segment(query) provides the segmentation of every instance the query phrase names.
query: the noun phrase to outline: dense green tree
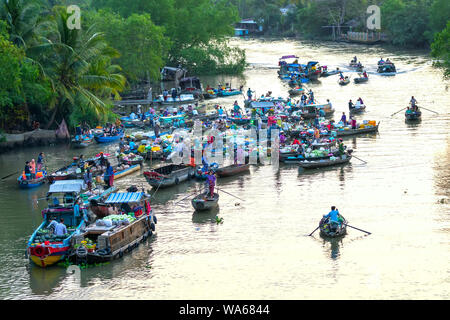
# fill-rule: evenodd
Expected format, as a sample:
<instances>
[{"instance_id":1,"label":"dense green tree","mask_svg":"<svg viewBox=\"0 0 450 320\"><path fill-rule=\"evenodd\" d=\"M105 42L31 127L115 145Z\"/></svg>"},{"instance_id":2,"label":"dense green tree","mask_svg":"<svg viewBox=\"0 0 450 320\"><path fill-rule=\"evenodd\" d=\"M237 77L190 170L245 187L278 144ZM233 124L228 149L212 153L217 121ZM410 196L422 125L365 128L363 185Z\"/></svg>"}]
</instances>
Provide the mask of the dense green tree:
<instances>
[{"instance_id":1,"label":"dense green tree","mask_svg":"<svg viewBox=\"0 0 450 320\"><path fill-rule=\"evenodd\" d=\"M431 55L440 60L434 64L440 67L444 68L445 76L446 78L450 78L450 21L448 21L446 28L436 35L435 40L432 44L431 47L432 50Z\"/></svg>"},{"instance_id":2,"label":"dense green tree","mask_svg":"<svg viewBox=\"0 0 450 320\"><path fill-rule=\"evenodd\" d=\"M125 79L122 75L109 72L116 72L117 68L107 69L111 59L118 56L117 51L108 46L104 38L103 34L95 32L92 27L86 30L82 29L76 29L70 30L67 25L68 13L62 8L54 8L54 27L48 35L48 41L41 46L47 50L42 55L42 65L46 75L51 83L54 96L50 104L52 111L47 127L51 126L56 118L62 119L66 115L72 114L75 105L80 108L93 110L95 114L100 115L107 113L107 104L110 99L110 94L122 90L125 84ZM99 73L99 58L103 63Z\"/></svg>"}]
</instances>

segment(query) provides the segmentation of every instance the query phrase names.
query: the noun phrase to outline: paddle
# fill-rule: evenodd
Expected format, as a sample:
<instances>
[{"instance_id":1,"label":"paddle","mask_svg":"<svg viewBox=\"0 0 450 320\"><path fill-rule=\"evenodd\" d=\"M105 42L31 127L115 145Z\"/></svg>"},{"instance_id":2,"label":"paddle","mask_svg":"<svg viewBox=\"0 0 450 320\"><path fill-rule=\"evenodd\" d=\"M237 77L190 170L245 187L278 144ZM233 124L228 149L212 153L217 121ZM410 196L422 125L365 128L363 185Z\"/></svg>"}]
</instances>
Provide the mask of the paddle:
<instances>
[{"instance_id":1,"label":"paddle","mask_svg":"<svg viewBox=\"0 0 450 320\"><path fill-rule=\"evenodd\" d=\"M20 171L17 171L1 178L2 180L7 178L19 172Z\"/></svg>"},{"instance_id":2,"label":"paddle","mask_svg":"<svg viewBox=\"0 0 450 320\"><path fill-rule=\"evenodd\" d=\"M242 201L246 201L242 199L227 192L223 190L218 188L217 186L216 189L221 191L234 197L241 200Z\"/></svg>"},{"instance_id":3,"label":"paddle","mask_svg":"<svg viewBox=\"0 0 450 320\"><path fill-rule=\"evenodd\" d=\"M353 155L351 156L365 163L367 163L367 162Z\"/></svg>"},{"instance_id":4,"label":"paddle","mask_svg":"<svg viewBox=\"0 0 450 320\"><path fill-rule=\"evenodd\" d=\"M438 114L439 114L439 113L429 109L423 107L419 107L420 109L424 109L435 113Z\"/></svg>"},{"instance_id":5,"label":"paddle","mask_svg":"<svg viewBox=\"0 0 450 320\"><path fill-rule=\"evenodd\" d=\"M370 232L360 229L357 228L349 225L348 224L344 224L344 225L352 228L366 233L371 234Z\"/></svg>"},{"instance_id":6,"label":"paddle","mask_svg":"<svg viewBox=\"0 0 450 320\"><path fill-rule=\"evenodd\" d=\"M404 107L406 108L403 108L400 110L392 114L391 117L396 114L408 108L409 107Z\"/></svg>"},{"instance_id":7,"label":"paddle","mask_svg":"<svg viewBox=\"0 0 450 320\"><path fill-rule=\"evenodd\" d=\"M315 231L319 229L320 226L318 226L313 232L308 235L311 236Z\"/></svg>"},{"instance_id":8,"label":"paddle","mask_svg":"<svg viewBox=\"0 0 450 320\"><path fill-rule=\"evenodd\" d=\"M175 203L175 205L188 198L192 196L193 195L197 194L197 192L194 192L190 194L182 199Z\"/></svg>"}]
</instances>

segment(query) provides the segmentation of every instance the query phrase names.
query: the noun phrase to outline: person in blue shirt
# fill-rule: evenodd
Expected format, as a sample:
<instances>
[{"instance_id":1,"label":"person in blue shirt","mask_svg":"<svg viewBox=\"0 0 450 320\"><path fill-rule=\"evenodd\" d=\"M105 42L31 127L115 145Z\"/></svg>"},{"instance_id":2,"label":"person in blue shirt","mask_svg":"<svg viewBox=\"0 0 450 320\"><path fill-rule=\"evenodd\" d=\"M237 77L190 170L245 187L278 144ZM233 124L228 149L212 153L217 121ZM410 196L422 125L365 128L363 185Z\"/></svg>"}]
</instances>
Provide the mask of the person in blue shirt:
<instances>
[{"instance_id":1,"label":"person in blue shirt","mask_svg":"<svg viewBox=\"0 0 450 320\"><path fill-rule=\"evenodd\" d=\"M336 229L337 226L340 225L339 218L338 220L339 214L339 213L338 209L334 206L333 207L332 205L331 210L327 215L324 215L324 218L329 218L330 225L331 229Z\"/></svg>"},{"instance_id":2,"label":"person in blue shirt","mask_svg":"<svg viewBox=\"0 0 450 320\"><path fill-rule=\"evenodd\" d=\"M252 99L252 92L250 88L249 88L247 92L248 100L251 101Z\"/></svg>"},{"instance_id":3,"label":"person in blue shirt","mask_svg":"<svg viewBox=\"0 0 450 320\"><path fill-rule=\"evenodd\" d=\"M57 224L55 228L55 235L60 236L61 236L67 233L67 229L65 225L64 224L64 220L62 217L60 220L60 223Z\"/></svg>"}]
</instances>

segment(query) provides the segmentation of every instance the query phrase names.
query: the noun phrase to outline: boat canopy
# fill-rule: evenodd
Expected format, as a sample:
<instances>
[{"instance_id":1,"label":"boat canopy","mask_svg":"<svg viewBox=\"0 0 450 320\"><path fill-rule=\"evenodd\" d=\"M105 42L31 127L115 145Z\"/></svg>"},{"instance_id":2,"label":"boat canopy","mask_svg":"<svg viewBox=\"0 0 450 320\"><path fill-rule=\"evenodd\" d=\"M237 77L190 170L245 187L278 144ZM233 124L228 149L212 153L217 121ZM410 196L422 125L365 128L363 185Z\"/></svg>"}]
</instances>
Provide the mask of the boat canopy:
<instances>
[{"instance_id":1,"label":"boat canopy","mask_svg":"<svg viewBox=\"0 0 450 320\"><path fill-rule=\"evenodd\" d=\"M260 102L253 101L251 104L251 108L271 108L275 107L275 103L274 102L266 101L258 101Z\"/></svg>"},{"instance_id":2,"label":"boat canopy","mask_svg":"<svg viewBox=\"0 0 450 320\"><path fill-rule=\"evenodd\" d=\"M314 66L319 63L315 61L310 61L310 63L309 61L307 65L310 66Z\"/></svg>"},{"instance_id":3,"label":"boat canopy","mask_svg":"<svg viewBox=\"0 0 450 320\"><path fill-rule=\"evenodd\" d=\"M133 203L138 202L143 198L144 194L145 193L139 192L141 193L135 192L128 192L126 193L114 193L110 194L108 198L105 202L106 204L113 203Z\"/></svg>"},{"instance_id":4,"label":"boat canopy","mask_svg":"<svg viewBox=\"0 0 450 320\"><path fill-rule=\"evenodd\" d=\"M83 180L59 180L61 181L56 181L51 185L50 186L48 193L80 193L83 188L84 190L85 186L85 185Z\"/></svg>"}]
</instances>

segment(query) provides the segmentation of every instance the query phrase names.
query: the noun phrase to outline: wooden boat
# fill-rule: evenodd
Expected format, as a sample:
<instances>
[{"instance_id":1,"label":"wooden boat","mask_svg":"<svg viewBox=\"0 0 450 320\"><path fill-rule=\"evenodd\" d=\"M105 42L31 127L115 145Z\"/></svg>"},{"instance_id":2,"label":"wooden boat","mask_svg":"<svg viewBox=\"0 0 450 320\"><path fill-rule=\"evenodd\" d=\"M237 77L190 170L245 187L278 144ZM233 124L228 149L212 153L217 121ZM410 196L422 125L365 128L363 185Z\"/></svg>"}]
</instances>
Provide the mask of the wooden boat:
<instances>
[{"instance_id":1,"label":"wooden boat","mask_svg":"<svg viewBox=\"0 0 450 320\"><path fill-rule=\"evenodd\" d=\"M212 209L217 207L218 205L219 196L218 193L214 193L214 197L210 198L209 196L209 192L207 193L203 193L198 195L194 198L191 201L192 205L196 211L204 211Z\"/></svg>"},{"instance_id":2,"label":"wooden boat","mask_svg":"<svg viewBox=\"0 0 450 320\"><path fill-rule=\"evenodd\" d=\"M156 188L160 187L161 188L173 186L178 184L191 178L195 175L195 168L191 166L170 164L165 166L160 167L153 170L144 172L144 175L147 181L152 187Z\"/></svg>"},{"instance_id":3,"label":"wooden boat","mask_svg":"<svg viewBox=\"0 0 450 320\"><path fill-rule=\"evenodd\" d=\"M114 142L120 140L120 138L124 137L124 133L123 131L119 131L115 136L109 136L95 135L95 139L97 142L98 143L107 143Z\"/></svg>"},{"instance_id":4,"label":"wooden boat","mask_svg":"<svg viewBox=\"0 0 450 320\"><path fill-rule=\"evenodd\" d=\"M350 113L353 114L363 113L365 111L366 107L365 105L359 105L356 107L354 107L350 109Z\"/></svg>"},{"instance_id":5,"label":"wooden boat","mask_svg":"<svg viewBox=\"0 0 450 320\"><path fill-rule=\"evenodd\" d=\"M248 124L249 123L251 119L250 118L236 117L230 117L229 119L234 123L238 125Z\"/></svg>"},{"instance_id":6,"label":"wooden boat","mask_svg":"<svg viewBox=\"0 0 450 320\"><path fill-rule=\"evenodd\" d=\"M195 95L191 94L181 94L175 98L175 100L170 96L169 95L165 101L162 95L157 99L153 102L158 103L161 105L170 105L189 104L193 104L199 100L193 96Z\"/></svg>"},{"instance_id":7,"label":"wooden boat","mask_svg":"<svg viewBox=\"0 0 450 320\"><path fill-rule=\"evenodd\" d=\"M94 135L90 135L88 136L82 136L80 140L80 138L77 139L78 136L77 136L71 140L71 147L74 148L84 148L94 143Z\"/></svg>"},{"instance_id":8,"label":"wooden boat","mask_svg":"<svg viewBox=\"0 0 450 320\"><path fill-rule=\"evenodd\" d=\"M420 110L415 111L409 110L408 109L405 113L405 120L408 121L420 121L421 119L421 114L422 114Z\"/></svg>"},{"instance_id":9,"label":"wooden boat","mask_svg":"<svg viewBox=\"0 0 450 320\"><path fill-rule=\"evenodd\" d=\"M337 226L337 228L332 230L328 218L322 218L320 222L319 223L320 234L322 237L329 238L334 238L344 236L346 233L346 226L347 222L343 216L339 214L338 217L342 219L341 224Z\"/></svg>"},{"instance_id":10,"label":"wooden boat","mask_svg":"<svg viewBox=\"0 0 450 320\"><path fill-rule=\"evenodd\" d=\"M128 175L132 173L140 170L141 166L140 164L136 164L136 165L129 166L127 169L125 165L125 168L121 170L114 172L114 180L116 180Z\"/></svg>"},{"instance_id":11,"label":"wooden boat","mask_svg":"<svg viewBox=\"0 0 450 320\"><path fill-rule=\"evenodd\" d=\"M350 82L351 81L347 78L343 79L340 79L339 81L339 85L343 86L349 84Z\"/></svg>"},{"instance_id":12,"label":"wooden boat","mask_svg":"<svg viewBox=\"0 0 450 320\"><path fill-rule=\"evenodd\" d=\"M377 72L383 75L392 76L396 74L397 73L395 65L391 63L384 63L379 65L378 64Z\"/></svg>"},{"instance_id":13,"label":"wooden boat","mask_svg":"<svg viewBox=\"0 0 450 320\"><path fill-rule=\"evenodd\" d=\"M331 160L331 158L319 160L309 161L302 161L298 162L299 167L306 169L313 169L326 167L343 164L349 163L352 157L353 156L346 154L344 154L344 155L334 160Z\"/></svg>"},{"instance_id":14,"label":"wooden boat","mask_svg":"<svg viewBox=\"0 0 450 320\"><path fill-rule=\"evenodd\" d=\"M238 95L242 94L242 91L240 91L236 89L224 89L226 90L222 90L218 91L217 95L220 97L222 97Z\"/></svg>"},{"instance_id":15,"label":"wooden boat","mask_svg":"<svg viewBox=\"0 0 450 320\"><path fill-rule=\"evenodd\" d=\"M354 82L357 83L363 83L368 81L368 76L367 78L365 77L360 77L358 78L354 78Z\"/></svg>"},{"instance_id":16,"label":"wooden boat","mask_svg":"<svg viewBox=\"0 0 450 320\"><path fill-rule=\"evenodd\" d=\"M351 61L349 64L349 67L353 68L358 67L358 62Z\"/></svg>"},{"instance_id":17,"label":"wooden boat","mask_svg":"<svg viewBox=\"0 0 450 320\"><path fill-rule=\"evenodd\" d=\"M45 170L41 170L36 172L36 178L32 179L23 179L23 175L19 176L17 180L18 180L18 182L19 188L24 189L28 189L38 187L43 184L44 184L47 178L47 173Z\"/></svg>"},{"instance_id":18,"label":"wooden boat","mask_svg":"<svg viewBox=\"0 0 450 320\"><path fill-rule=\"evenodd\" d=\"M219 178L220 177L226 177L231 176L245 172L249 171L250 164L235 164L228 166L219 168L215 171Z\"/></svg>"},{"instance_id":19,"label":"wooden boat","mask_svg":"<svg viewBox=\"0 0 450 320\"><path fill-rule=\"evenodd\" d=\"M70 251L72 237L79 232L85 225L84 215L87 215L87 209L81 205L79 214L75 214L74 205L79 198L84 186L83 180L69 180L67 181L56 181L51 185L47 194L48 208L43 210L42 213L44 220L34 232L29 239L27 245L27 256L32 262L41 267L47 267L57 263L67 257ZM55 219L58 223L62 217L64 219L64 223L67 229L67 234L60 236L54 235L48 228L51 221Z\"/></svg>"},{"instance_id":20,"label":"wooden boat","mask_svg":"<svg viewBox=\"0 0 450 320\"><path fill-rule=\"evenodd\" d=\"M79 169L77 165L77 158L74 158L73 162L67 166L59 169L55 172L47 176L50 183L53 183L53 181L63 180L80 179L84 178L80 168ZM90 158L85 160L88 164L91 169L91 172L94 178L95 177L103 174L104 170L100 166L100 157Z\"/></svg>"},{"instance_id":21,"label":"wooden boat","mask_svg":"<svg viewBox=\"0 0 450 320\"><path fill-rule=\"evenodd\" d=\"M327 77L333 75L339 74L340 71L338 70L334 70L330 71L326 71L322 72L321 76L323 77Z\"/></svg>"},{"instance_id":22,"label":"wooden boat","mask_svg":"<svg viewBox=\"0 0 450 320\"><path fill-rule=\"evenodd\" d=\"M143 165L142 164L144 161L144 157L140 155L136 154L134 154L130 156L120 157L119 155L119 164L125 164L130 166L139 164Z\"/></svg>"},{"instance_id":23,"label":"wooden boat","mask_svg":"<svg viewBox=\"0 0 450 320\"><path fill-rule=\"evenodd\" d=\"M305 89L301 87L299 87L291 89L288 91L291 96L295 96L300 95L305 91Z\"/></svg>"},{"instance_id":24,"label":"wooden boat","mask_svg":"<svg viewBox=\"0 0 450 320\"><path fill-rule=\"evenodd\" d=\"M218 97L219 96L215 93L212 93L215 91L212 91L208 92L204 92L203 95L204 99L214 99Z\"/></svg>"},{"instance_id":25,"label":"wooden boat","mask_svg":"<svg viewBox=\"0 0 450 320\"><path fill-rule=\"evenodd\" d=\"M370 133L374 133L378 131L378 129L380 122L375 126L369 126L362 128L353 129L343 130L338 130L336 131L337 135L337 137L351 136L352 135Z\"/></svg>"},{"instance_id":26,"label":"wooden boat","mask_svg":"<svg viewBox=\"0 0 450 320\"><path fill-rule=\"evenodd\" d=\"M124 253L130 252L141 243L153 235L157 221L147 199L150 196L143 193L131 192L125 193L112 193L105 202L109 206L120 206L120 215L109 215L87 226L83 232L75 236L71 243L72 250L69 259L77 264L85 263L89 264L100 263L114 260L123 257ZM130 206L130 204L134 206L134 210Z\"/></svg>"}]
</instances>

